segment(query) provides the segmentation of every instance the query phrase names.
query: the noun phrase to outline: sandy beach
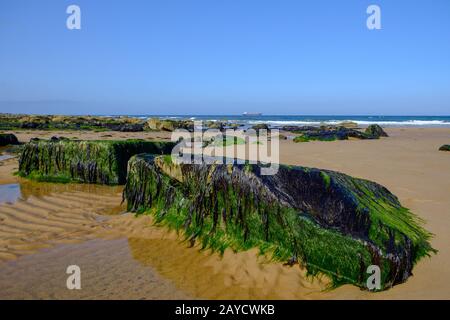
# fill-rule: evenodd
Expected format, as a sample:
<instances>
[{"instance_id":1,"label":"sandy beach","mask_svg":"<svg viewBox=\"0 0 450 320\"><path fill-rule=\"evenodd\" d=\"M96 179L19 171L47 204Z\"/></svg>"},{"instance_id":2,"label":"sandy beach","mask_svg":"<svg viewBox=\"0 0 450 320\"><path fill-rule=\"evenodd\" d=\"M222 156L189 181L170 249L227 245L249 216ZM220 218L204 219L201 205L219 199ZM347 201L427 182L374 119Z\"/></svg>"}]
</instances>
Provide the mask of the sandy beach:
<instances>
[{"instance_id":1,"label":"sandy beach","mask_svg":"<svg viewBox=\"0 0 450 320\"><path fill-rule=\"evenodd\" d=\"M258 257L256 250L237 253L226 251L224 256L190 247L175 233L154 225L150 216L136 216L127 212L122 202L122 187L114 187L78 184L56 184L31 182L13 175L18 167L17 157L0 160L0 289L0 299L101 299L106 298L127 299L177 299L190 298L223 299L450 299L450 196L450 153L437 151L441 145L450 143L450 128L386 128L390 137L377 140L359 140L295 143L291 140L280 141L281 163L334 170L382 184L397 196L402 204L424 220L426 229L433 233L432 246L440 251L435 255L421 260L414 268L412 277L405 283L379 293L371 293L349 285L326 291L329 281L325 279L309 279L298 266L291 267L267 261L264 257ZM153 140L170 139L170 132L152 132L32 131L12 131L21 142L28 142L32 137L47 138L54 136L91 140L139 138ZM65 288L65 268L70 264L79 264L83 271L83 289L75 292Z\"/></svg>"}]
</instances>

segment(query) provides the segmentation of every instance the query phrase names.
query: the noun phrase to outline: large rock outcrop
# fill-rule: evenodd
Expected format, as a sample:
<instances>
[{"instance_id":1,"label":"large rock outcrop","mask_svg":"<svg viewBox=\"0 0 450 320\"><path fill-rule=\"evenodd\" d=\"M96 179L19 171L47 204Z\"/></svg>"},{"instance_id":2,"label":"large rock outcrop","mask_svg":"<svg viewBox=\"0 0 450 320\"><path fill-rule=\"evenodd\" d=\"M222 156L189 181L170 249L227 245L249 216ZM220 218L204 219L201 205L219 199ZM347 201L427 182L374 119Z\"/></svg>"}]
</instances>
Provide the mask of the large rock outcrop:
<instances>
[{"instance_id":1,"label":"large rock outcrop","mask_svg":"<svg viewBox=\"0 0 450 320\"><path fill-rule=\"evenodd\" d=\"M65 139L52 138L51 140L43 140L35 139L24 145L19 161L19 172L21 176L42 181L68 182L70 181L87 183L110 184L124 184L126 180L127 163L130 157L138 153L169 154L174 146L173 142L155 142L139 140L109 141L76 141Z\"/></svg>"},{"instance_id":2,"label":"large rock outcrop","mask_svg":"<svg viewBox=\"0 0 450 320\"><path fill-rule=\"evenodd\" d=\"M146 123L144 127L144 129L155 131L167 131L172 132L176 130L177 129L184 129L189 131L193 131L194 127L194 125L193 121L187 120L174 120L168 119L150 118Z\"/></svg>"},{"instance_id":3,"label":"large rock outcrop","mask_svg":"<svg viewBox=\"0 0 450 320\"><path fill-rule=\"evenodd\" d=\"M127 132L138 132L144 130L144 120L142 119L122 116L118 117L92 116L72 116L50 115L27 115L5 114L0 114L0 130L30 129L47 130L85 130L104 131L109 130Z\"/></svg>"},{"instance_id":4,"label":"large rock outcrop","mask_svg":"<svg viewBox=\"0 0 450 320\"><path fill-rule=\"evenodd\" d=\"M138 155L131 158L128 164L128 176L124 194L129 210L141 213L147 211L152 213L158 222L178 230L182 230L190 241L199 240L204 247L222 251L229 247L235 250L244 250L256 247L263 252L272 254L275 260L302 264L312 276L321 273L330 277L335 285L350 283L365 288L368 266L377 265L381 268L382 290L404 281L411 275L413 264L420 258L434 251L428 241L431 235L421 227L418 219L399 203L398 199L381 185L336 172L302 167L281 165L278 174L271 176L260 175L260 167L256 165L207 165L173 164L169 156Z\"/></svg>"}]
</instances>

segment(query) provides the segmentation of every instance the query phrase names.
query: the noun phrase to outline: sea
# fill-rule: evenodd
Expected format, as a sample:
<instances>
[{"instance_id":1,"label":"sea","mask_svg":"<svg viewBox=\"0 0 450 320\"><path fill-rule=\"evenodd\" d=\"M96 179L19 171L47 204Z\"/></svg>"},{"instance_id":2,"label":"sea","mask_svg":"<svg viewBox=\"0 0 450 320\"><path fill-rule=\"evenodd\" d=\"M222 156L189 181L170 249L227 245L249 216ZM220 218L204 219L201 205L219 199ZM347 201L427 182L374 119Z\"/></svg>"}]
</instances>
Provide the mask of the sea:
<instances>
[{"instance_id":1,"label":"sea","mask_svg":"<svg viewBox=\"0 0 450 320\"><path fill-rule=\"evenodd\" d=\"M127 115L131 117L136 117L144 119L155 117L163 119L169 119L180 120L182 119L204 121L225 121L249 126L262 123L265 123L272 127L293 126L307 126L330 125L335 125L340 123L349 121L357 123L360 126L367 126L371 124L378 124L385 127L450 127L450 116L388 116L374 115L370 116L352 115L341 115L337 116L331 115Z\"/></svg>"}]
</instances>

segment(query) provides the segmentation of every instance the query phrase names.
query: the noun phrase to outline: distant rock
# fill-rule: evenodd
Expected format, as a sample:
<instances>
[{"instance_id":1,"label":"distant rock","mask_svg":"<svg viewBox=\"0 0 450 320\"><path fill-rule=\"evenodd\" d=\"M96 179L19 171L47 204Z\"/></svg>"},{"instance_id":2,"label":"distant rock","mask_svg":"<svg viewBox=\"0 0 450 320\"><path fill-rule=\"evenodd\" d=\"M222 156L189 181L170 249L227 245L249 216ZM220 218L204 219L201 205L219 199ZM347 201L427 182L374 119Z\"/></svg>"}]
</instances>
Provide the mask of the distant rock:
<instances>
[{"instance_id":1,"label":"distant rock","mask_svg":"<svg viewBox=\"0 0 450 320\"><path fill-rule=\"evenodd\" d=\"M382 127L377 124L373 124L366 128L365 133L375 138L384 137L388 137L388 134L384 131Z\"/></svg>"},{"instance_id":2,"label":"distant rock","mask_svg":"<svg viewBox=\"0 0 450 320\"><path fill-rule=\"evenodd\" d=\"M306 131L310 131L317 130L320 128L313 126L284 126L280 129L283 131L291 132L294 133L298 133Z\"/></svg>"},{"instance_id":3,"label":"distant rock","mask_svg":"<svg viewBox=\"0 0 450 320\"><path fill-rule=\"evenodd\" d=\"M161 131L165 131L172 132L176 130L177 129L184 129L189 131L193 131L193 126L194 128L193 122L189 120L176 120L164 119L162 120L158 118L152 118L148 120L147 121L144 126L144 130Z\"/></svg>"},{"instance_id":4,"label":"distant rock","mask_svg":"<svg viewBox=\"0 0 450 320\"><path fill-rule=\"evenodd\" d=\"M160 129L161 123L160 119L156 118L151 118L149 119L148 119L145 125L145 128L150 129L148 130L156 131Z\"/></svg>"},{"instance_id":5,"label":"distant rock","mask_svg":"<svg viewBox=\"0 0 450 320\"><path fill-rule=\"evenodd\" d=\"M259 124L257 124L252 126L252 130L253 129L257 131L262 129L263 130L270 130L269 126L267 124L263 123Z\"/></svg>"},{"instance_id":6,"label":"distant rock","mask_svg":"<svg viewBox=\"0 0 450 320\"><path fill-rule=\"evenodd\" d=\"M319 127L309 126L299 126L301 127L291 126L283 127L283 130L299 134L295 139L294 137L294 142L323 141L346 140L350 138L363 139L378 139L382 136L387 137L386 132L378 125L371 125L363 132L359 130L351 128L347 128L343 126L334 126L324 125Z\"/></svg>"},{"instance_id":7,"label":"distant rock","mask_svg":"<svg viewBox=\"0 0 450 320\"><path fill-rule=\"evenodd\" d=\"M450 151L450 145L444 145L440 147L439 150L442 151Z\"/></svg>"},{"instance_id":8,"label":"distant rock","mask_svg":"<svg viewBox=\"0 0 450 320\"><path fill-rule=\"evenodd\" d=\"M351 128L353 129L358 128L358 124L356 122L350 121L345 121L338 124L338 126L339 126L347 128Z\"/></svg>"},{"instance_id":9,"label":"distant rock","mask_svg":"<svg viewBox=\"0 0 450 320\"><path fill-rule=\"evenodd\" d=\"M0 114L0 129L12 130L18 128L25 129L48 130L86 130L103 131L107 130L129 132L136 132L143 131L144 125L144 120L138 118L126 117L80 116L36 115L26 115Z\"/></svg>"},{"instance_id":10,"label":"distant rock","mask_svg":"<svg viewBox=\"0 0 450 320\"><path fill-rule=\"evenodd\" d=\"M210 129L217 129L221 131L224 130L225 126L225 124L223 122L219 121L210 121L208 122L207 123L207 127Z\"/></svg>"},{"instance_id":11,"label":"distant rock","mask_svg":"<svg viewBox=\"0 0 450 320\"><path fill-rule=\"evenodd\" d=\"M19 143L18 139L17 138L14 134L2 134L4 133L0 134L0 146L14 145L18 145Z\"/></svg>"}]
</instances>

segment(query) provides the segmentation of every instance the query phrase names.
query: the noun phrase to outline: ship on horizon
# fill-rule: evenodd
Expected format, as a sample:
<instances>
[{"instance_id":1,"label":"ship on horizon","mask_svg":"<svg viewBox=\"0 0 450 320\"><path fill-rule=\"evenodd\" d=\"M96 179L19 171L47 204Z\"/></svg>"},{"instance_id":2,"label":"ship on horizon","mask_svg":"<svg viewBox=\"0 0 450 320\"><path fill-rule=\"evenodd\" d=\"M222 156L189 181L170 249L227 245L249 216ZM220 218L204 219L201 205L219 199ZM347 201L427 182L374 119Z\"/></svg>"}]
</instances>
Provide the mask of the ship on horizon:
<instances>
[{"instance_id":1,"label":"ship on horizon","mask_svg":"<svg viewBox=\"0 0 450 320\"><path fill-rule=\"evenodd\" d=\"M246 116L261 116L262 114L263 113L255 112L245 112L241 115Z\"/></svg>"}]
</instances>

